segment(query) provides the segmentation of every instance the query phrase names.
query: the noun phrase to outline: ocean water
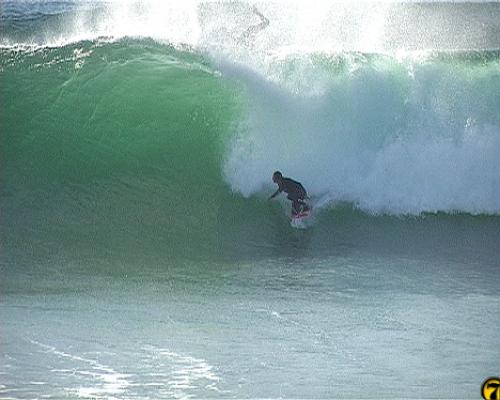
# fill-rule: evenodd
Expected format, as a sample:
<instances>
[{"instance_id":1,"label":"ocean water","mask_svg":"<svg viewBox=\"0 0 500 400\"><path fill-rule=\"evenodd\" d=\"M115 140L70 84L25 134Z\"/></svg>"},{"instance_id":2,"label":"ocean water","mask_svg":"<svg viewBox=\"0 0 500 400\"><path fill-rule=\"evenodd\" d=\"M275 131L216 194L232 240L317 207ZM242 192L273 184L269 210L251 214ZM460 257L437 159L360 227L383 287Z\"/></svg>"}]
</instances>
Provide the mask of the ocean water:
<instances>
[{"instance_id":1,"label":"ocean water","mask_svg":"<svg viewBox=\"0 0 500 400\"><path fill-rule=\"evenodd\" d=\"M479 399L482 381L500 372L500 3L330 2L189 2L3 1L0 5L0 398L9 399L370 398ZM304 184L316 208L308 229L292 229L289 219L290 206L284 198L266 200L275 189L270 177L276 168Z\"/></svg>"}]
</instances>

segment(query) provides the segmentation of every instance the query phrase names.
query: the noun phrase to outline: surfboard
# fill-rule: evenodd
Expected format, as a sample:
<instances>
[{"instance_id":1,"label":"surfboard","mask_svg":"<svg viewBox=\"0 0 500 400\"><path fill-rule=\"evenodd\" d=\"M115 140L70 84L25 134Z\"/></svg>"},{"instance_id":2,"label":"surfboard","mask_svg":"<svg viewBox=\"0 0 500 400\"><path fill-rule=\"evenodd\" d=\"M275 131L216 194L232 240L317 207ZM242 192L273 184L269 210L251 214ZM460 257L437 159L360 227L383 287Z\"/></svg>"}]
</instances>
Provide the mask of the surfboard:
<instances>
[{"instance_id":1,"label":"surfboard","mask_svg":"<svg viewBox=\"0 0 500 400\"><path fill-rule=\"evenodd\" d=\"M305 211L302 211L291 218L294 219L300 219L305 218L311 215L311 211L309 210Z\"/></svg>"},{"instance_id":2,"label":"surfboard","mask_svg":"<svg viewBox=\"0 0 500 400\"><path fill-rule=\"evenodd\" d=\"M306 211L302 211L299 213L291 217L291 225L293 228L300 229L305 229L311 225L312 217L312 210L308 210Z\"/></svg>"}]
</instances>

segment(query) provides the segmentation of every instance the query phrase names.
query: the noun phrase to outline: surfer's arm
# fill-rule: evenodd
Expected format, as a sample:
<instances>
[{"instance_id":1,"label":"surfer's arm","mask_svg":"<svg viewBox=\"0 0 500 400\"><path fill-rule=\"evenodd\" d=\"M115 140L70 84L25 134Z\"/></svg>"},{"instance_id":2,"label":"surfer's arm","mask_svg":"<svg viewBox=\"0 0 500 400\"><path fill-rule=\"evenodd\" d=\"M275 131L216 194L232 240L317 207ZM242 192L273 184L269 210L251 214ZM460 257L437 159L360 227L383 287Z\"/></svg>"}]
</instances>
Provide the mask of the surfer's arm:
<instances>
[{"instance_id":1,"label":"surfer's arm","mask_svg":"<svg viewBox=\"0 0 500 400\"><path fill-rule=\"evenodd\" d=\"M269 197L269 201L270 200L277 196L281 191L282 191L279 187L278 190L273 194Z\"/></svg>"}]
</instances>

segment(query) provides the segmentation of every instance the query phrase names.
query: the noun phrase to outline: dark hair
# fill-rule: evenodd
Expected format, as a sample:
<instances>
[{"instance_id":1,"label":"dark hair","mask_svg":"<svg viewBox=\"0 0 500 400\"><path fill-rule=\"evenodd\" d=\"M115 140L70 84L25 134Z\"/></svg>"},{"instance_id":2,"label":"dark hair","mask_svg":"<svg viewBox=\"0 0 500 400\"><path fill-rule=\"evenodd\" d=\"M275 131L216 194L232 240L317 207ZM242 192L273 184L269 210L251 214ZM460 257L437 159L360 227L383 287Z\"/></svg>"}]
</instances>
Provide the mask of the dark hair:
<instances>
[{"instance_id":1,"label":"dark hair","mask_svg":"<svg viewBox=\"0 0 500 400\"><path fill-rule=\"evenodd\" d=\"M273 179L276 178L282 178L282 173L279 171L275 171L273 174Z\"/></svg>"}]
</instances>

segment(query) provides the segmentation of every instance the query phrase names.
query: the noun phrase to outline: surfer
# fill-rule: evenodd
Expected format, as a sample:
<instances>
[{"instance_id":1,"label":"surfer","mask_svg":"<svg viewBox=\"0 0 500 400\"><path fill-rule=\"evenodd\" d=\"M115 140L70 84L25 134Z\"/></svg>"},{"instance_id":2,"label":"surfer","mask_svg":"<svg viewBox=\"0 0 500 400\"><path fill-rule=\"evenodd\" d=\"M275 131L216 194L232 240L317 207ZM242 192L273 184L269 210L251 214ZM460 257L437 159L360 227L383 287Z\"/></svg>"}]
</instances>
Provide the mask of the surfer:
<instances>
[{"instance_id":1,"label":"surfer","mask_svg":"<svg viewBox=\"0 0 500 400\"><path fill-rule=\"evenodd\" d=\"M292 201L292 217L296 216L302 212L309 211L310 208L305 201L308 197L305 189L302 184L289 178L283 176L280 171L273 172L272 181L278 185L278 189L274 194L269 197L269 201L275 197L280 193L284 191L288 195L287 198Z\"/></svg>"}]
</instances>

